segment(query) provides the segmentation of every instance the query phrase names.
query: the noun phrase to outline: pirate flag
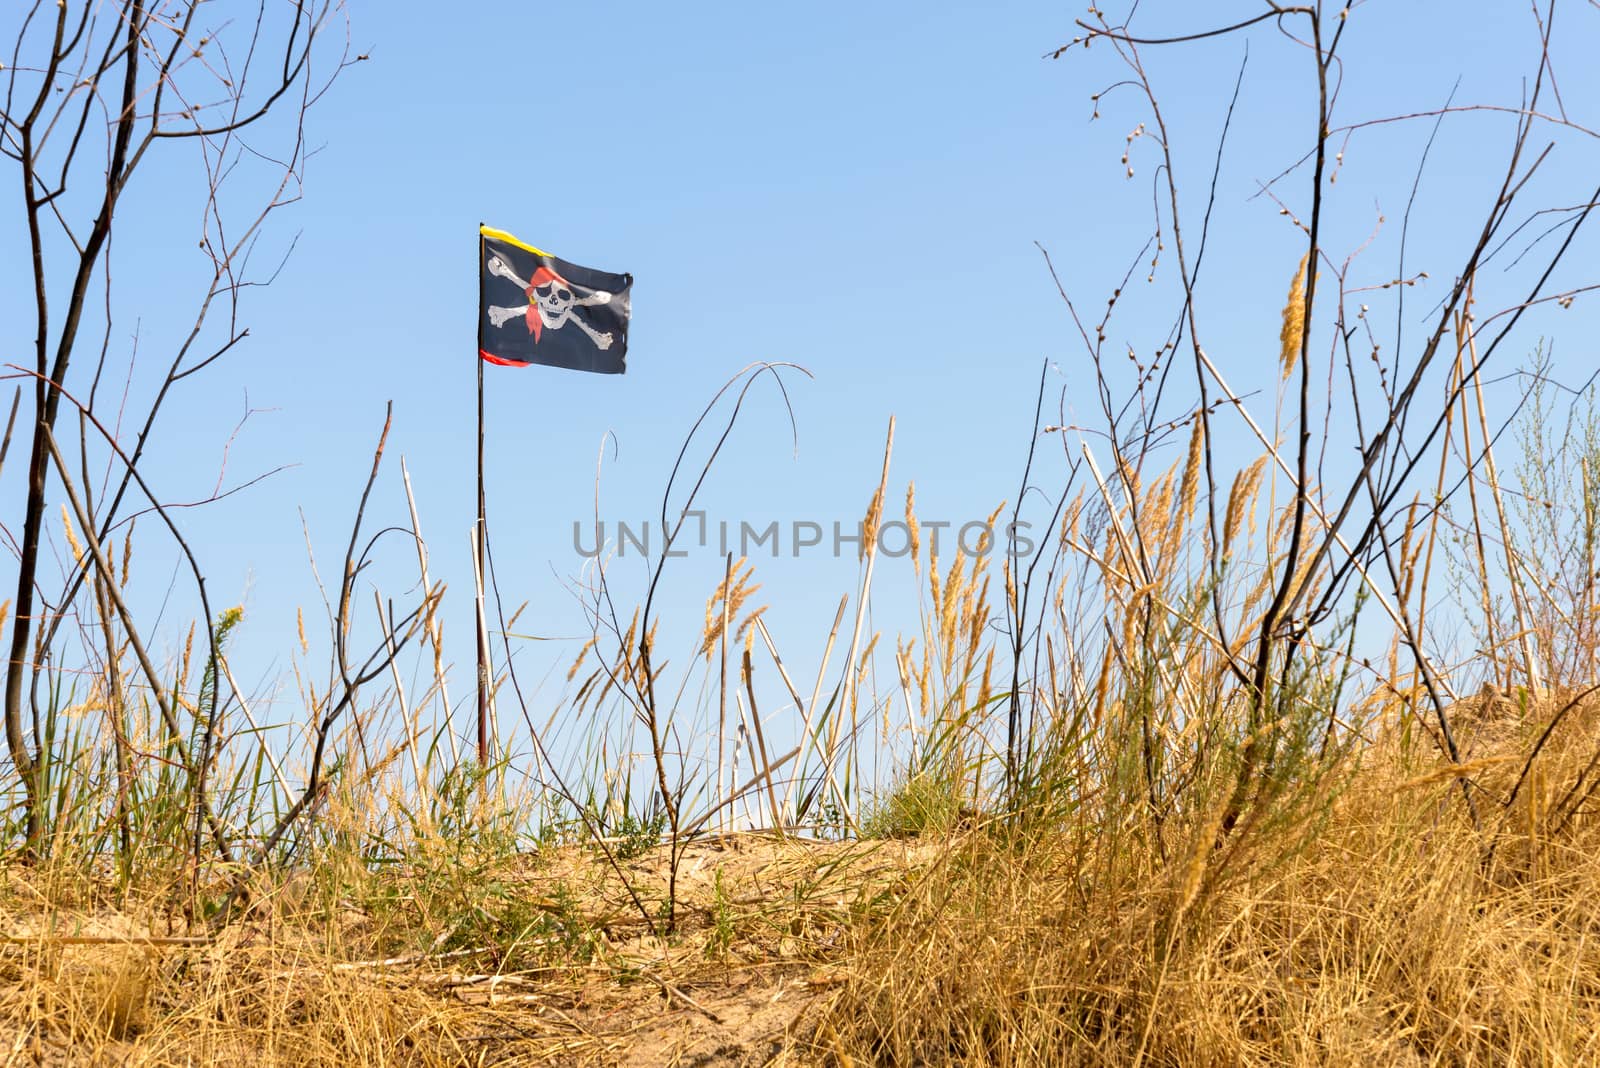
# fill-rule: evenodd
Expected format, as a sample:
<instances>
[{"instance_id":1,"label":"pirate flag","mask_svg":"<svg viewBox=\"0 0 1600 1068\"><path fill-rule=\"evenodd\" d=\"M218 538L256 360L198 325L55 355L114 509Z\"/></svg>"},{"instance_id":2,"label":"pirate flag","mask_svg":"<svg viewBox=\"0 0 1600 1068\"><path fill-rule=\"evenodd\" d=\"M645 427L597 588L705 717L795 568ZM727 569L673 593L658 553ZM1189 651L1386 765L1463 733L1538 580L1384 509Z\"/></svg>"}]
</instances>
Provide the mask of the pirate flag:
<instances>
[{"instance_id":1,"label":"pirate flag","mask_svg":"<svg viewBox=\"0 0 1600 1068\"><path fill-rule=\"evenodd\" d=\"M488 362L510 366L537 364L607 374L624 373L632 275L608 273L566 262L499 230L480 226L480 311L478 333L480 357Z\"/></svg>"}]
</instances>

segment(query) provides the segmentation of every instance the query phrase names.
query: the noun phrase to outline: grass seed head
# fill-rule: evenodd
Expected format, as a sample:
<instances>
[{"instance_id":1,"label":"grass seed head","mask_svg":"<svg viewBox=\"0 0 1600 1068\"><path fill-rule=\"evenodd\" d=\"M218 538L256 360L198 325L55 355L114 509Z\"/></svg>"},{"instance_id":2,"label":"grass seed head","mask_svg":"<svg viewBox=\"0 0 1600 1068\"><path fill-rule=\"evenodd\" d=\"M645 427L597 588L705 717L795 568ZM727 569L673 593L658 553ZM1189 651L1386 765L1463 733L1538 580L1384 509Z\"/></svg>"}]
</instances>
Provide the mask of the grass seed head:
<instances>
[{"instance_id":1,"label":"grass seed head","mask_svg":"<svg viewBox=\"0 0 1600 1068\"><path fill-rule=\"evenodd\" d=\"M908 482L905 501L905 520L908 530L909 546L914 568L920 571L920 526L915 515L914 483Z\"/></svg>"},{"instance_id":2,"label":"grass seed head","mask_svg":"<svg viewBox=\"0 0 1600 1068\"><path fill-rule=\"evenodd\" d=\"M1287 379L1293 371L1298 361L1303 344L1305 317L1305 301L1306 275L1309 253L1302 256L1290 286L1286 303L1283 310L1280 334L1280 362L1283 377Z\"/></svg>"},{"instance_id":3,"label":"grass seed head","mask_svg":"<svg viewBox=\"0 0 1600 1068\"><path fill-rule=\"evenodd\" d=\"M65 537L76 564L81 565L83 558L83 552L76 536L73 524L66 504L62 503L61 508L62 521Z\"/></svg>"}]
</instances>

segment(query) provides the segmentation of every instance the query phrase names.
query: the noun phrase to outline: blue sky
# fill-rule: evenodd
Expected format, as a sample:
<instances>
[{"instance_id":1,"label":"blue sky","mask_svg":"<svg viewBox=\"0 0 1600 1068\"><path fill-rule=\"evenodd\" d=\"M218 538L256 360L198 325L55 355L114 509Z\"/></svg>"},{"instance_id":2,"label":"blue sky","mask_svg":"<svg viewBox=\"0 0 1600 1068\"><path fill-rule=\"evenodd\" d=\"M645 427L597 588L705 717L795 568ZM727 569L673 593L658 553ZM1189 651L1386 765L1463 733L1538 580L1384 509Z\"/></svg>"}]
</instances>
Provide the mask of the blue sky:
<instances>
[{"instance_id":1,"label":"blue sky","mask_svg":"<svg viewBox=\"0 0 1600 1068\"><path fill-rule=\"evenodd\" d=\"M583 569L571 525L590 516L600 455L602 518L640 520L655 513L673 454L699 410L726 379L753 360L794 361L813 376L788 375L799 450L776 392L760 386L702 498L713 519L854 524L876 484L886 423L897 417L890 510L913 478L924 517L967 522L1015 495L1041 364L1049 360L1051 401L1065 388L1070 417L1095 415L1086 359L1038 246L1049 250L1066 290L1094 315L1149 235L1155 146L1136 141L1128 179L1118 158L1145 111L1127 89L1110 94L1093 123L1091 95L1122 76L1107 47L1044 58L1073 35L1079 7L1045 3L588 5L493 2L451 6L357 2L350 9L352 51L366 54L311 112L304 198L277 215L257 255L266 264L294 248L272 286L250 293L241 317L252 337L175 397L147 476L174 501L205 496L226 459L225 485L291 464L250 490L182 517L207 571L213 603L246 606L234 656L252 681L288 675L298 606L317 618L305 535L332 582L387 400L395 418L373 520L405 521L396 460L405 456L446 603L457 696L471 678L469 526L473 517L475 230L481 220L582 264L635 275L628 374L620 379L538 369L488 368L488 484L500 586L510 606L529 601L517 632L572 640L526 647L527 678L570 660L586 631L566 582ZM1270 416L1281 303L1304 241L1257 188L1307 150L1309 57L1266 24L1247 34L1145 53L1170 126L1191 220L1201 211L1217 135L1248 40L1249 62L1214 213L1203 318L1208 348L1239 389L1257 389ZM1456 101L1515 105L1538 49L1525 4L1371 0L1352 15L1340 117L1348 122L1439 107L1460 78ZM154 160L130 192L115 239L116 352L126 361L138 322L135 405L178 336L205 263L195 248L194 153ZM1411 237L1415 266L1448 272L1475 234L1510 141L1510 117L1478 113L1450 118L1435 149ZM1343 256L1386 216L1363 272L1372 281L1392 273L1398 222L1427 126L1416 122L1368 131L1350 142L1330 206L1329 245ZM855 560L812 553L758 562L769 623L792 661L813 663L839 596L855 584ZM1598 97L1592 56L1600 10L1566 2L1556 56L1561 94L1574 119ZM1540 311L1505 357L1508 371L1547 333L1574 379L1592 362L1592 318L1581 303L1570 312ZM670 573L662 605L681 647L693 638L722 560L700 551ZM1563 131L1533 198L1571 204L1599 170L1595 142ZM1149 32L1200 29L1257 12L1245 3L1143 3L1137 25ZM0 265L0 346L24 359L31 334L15 251ZM1173 305L1159 285L1129 298L1125 342L1147 351L1165 334ZM908 567L880 573L878 625L891 632L910 620ZM153 545L139 591L154 606L167 590L173 556ZM6 516L20 513L20 466L0 476ZM624 559L614 573L623 594L640 590L640 564ZM0 220L5 248L21 247L14 206ZM1594 265L1594 243L1576 248L1569 275ZM1303 178L1281 188L1298 212L1308 203ZM1450 281L1425 284L1414 323ZM407 555L390 546L391 576L403 575Z\"/></svg>"}]
</instances>

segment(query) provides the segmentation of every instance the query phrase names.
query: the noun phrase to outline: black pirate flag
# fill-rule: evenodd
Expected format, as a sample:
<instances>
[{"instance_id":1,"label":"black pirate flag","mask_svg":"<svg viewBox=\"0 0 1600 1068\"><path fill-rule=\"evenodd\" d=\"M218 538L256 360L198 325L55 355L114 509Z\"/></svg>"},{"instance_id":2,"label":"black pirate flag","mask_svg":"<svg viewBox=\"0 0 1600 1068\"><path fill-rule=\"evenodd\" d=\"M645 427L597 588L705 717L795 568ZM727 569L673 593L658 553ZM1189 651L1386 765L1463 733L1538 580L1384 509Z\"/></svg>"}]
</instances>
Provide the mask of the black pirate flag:
<instances>
[{"instance_id":1,"label":"black pirate flag","mask_svg":"<svg viewBox=\"0 0 1600 1068\"><path fill-rule=\"evenodd\" d=\"M545 365L606 374L624 373L632 278L630 274L611 274L563 261L502 231L480 227L480 313L478 333L480 357L489 362L510 366Z\"/></svg>"}]
</instances>

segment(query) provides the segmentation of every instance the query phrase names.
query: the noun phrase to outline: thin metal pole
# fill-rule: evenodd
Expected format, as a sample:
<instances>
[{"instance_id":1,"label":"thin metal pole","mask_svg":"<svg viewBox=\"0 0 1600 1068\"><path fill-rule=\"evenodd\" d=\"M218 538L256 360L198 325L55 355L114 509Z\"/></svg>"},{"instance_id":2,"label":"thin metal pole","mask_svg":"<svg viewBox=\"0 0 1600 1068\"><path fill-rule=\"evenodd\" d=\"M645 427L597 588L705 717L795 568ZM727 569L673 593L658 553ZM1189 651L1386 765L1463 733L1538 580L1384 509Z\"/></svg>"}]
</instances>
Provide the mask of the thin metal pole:
<instances>
[{"instance_id":1,"label":"thin metal pole","mask_svg":"<svg viewBox=\"0 0 1600 1068\"><path fill-rule=\"evenodd\" d=\"M479 352L474 359L477 365L477 462L476 583L477 675L477 703L478 707L477 734L478 759L480 767L486 767L489 761L488 724L488 676L486 638L485 632L484 573L486 566L486 517L484 479L484 361L482 357L483 276L485 247L480 225L480 248L477 266L479 282L478 322Z\"/></svg>"}]
</instances>

